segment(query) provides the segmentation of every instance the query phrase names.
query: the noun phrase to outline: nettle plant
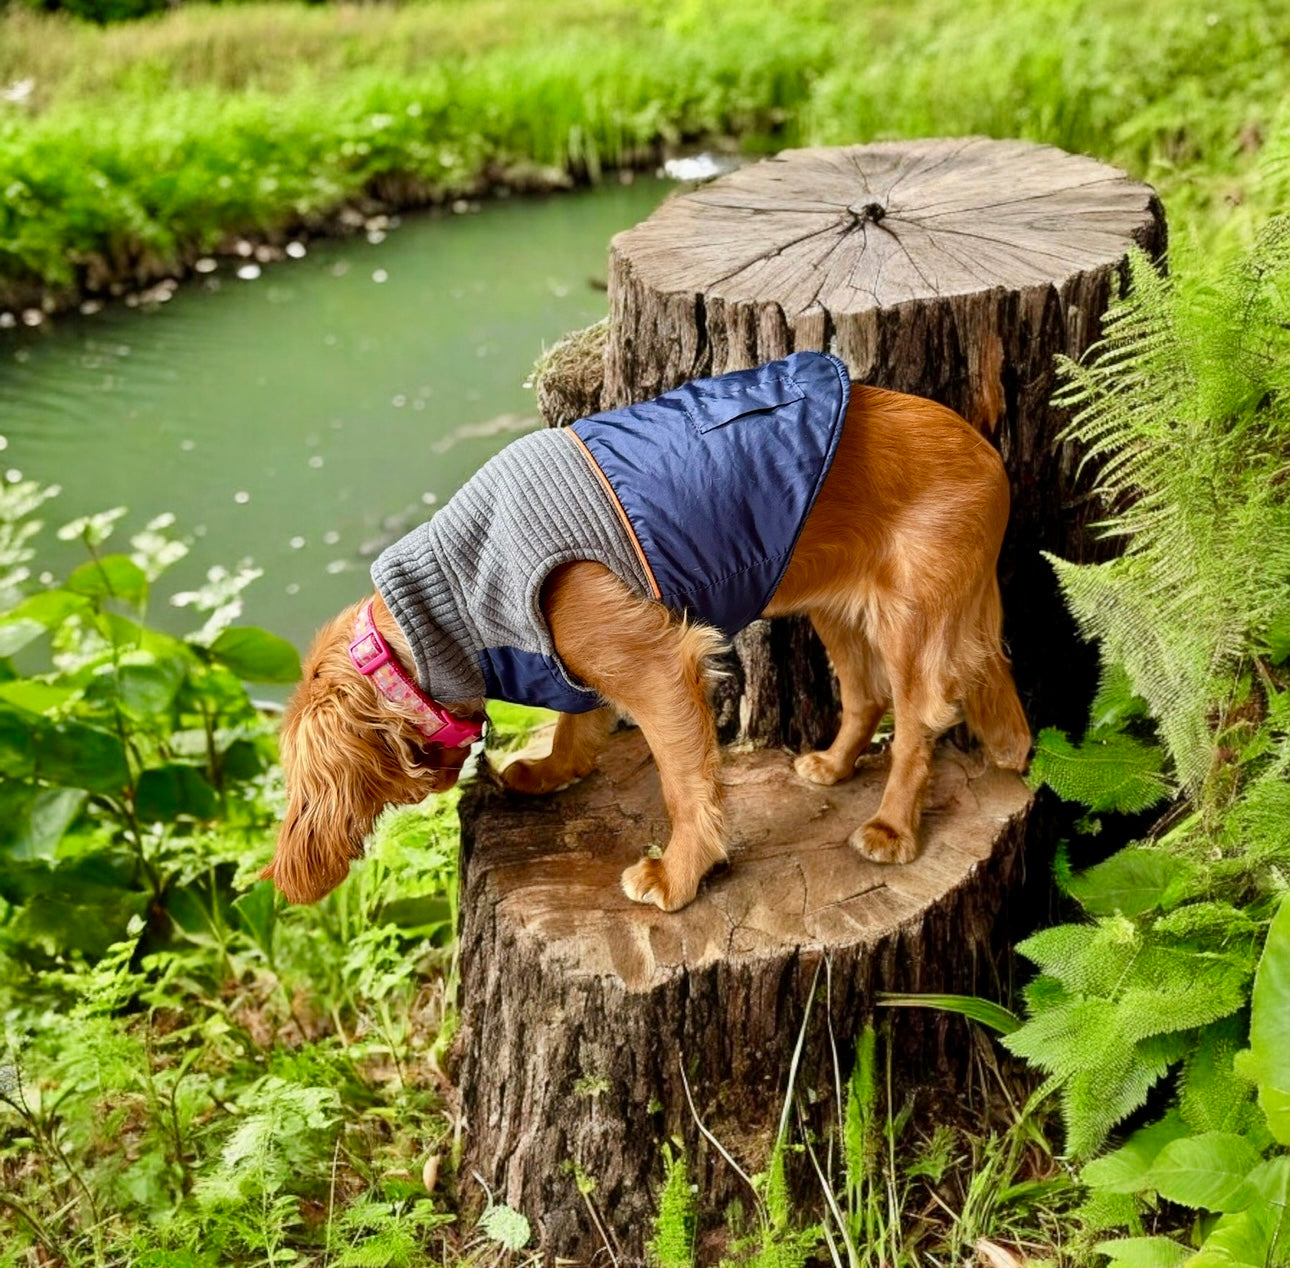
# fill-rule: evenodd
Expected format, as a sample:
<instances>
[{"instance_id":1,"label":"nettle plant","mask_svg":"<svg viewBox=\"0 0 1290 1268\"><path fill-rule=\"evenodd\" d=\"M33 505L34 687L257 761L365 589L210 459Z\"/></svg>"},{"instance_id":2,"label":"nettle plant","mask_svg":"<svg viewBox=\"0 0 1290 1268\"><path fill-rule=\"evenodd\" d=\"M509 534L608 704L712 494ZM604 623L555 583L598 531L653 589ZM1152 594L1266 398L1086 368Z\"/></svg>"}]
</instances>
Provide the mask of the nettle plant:
<instances>
[{"instance_id":1,"label":"nettle plant","mask_svg":"<svg viewBox=\"0 0 1290 1268\"><path fill-rule=\"evenodd\" d=\"M1169 280L1142 258L1132 261L1132 290L1108 314L1103 341L1088 365L1066 365L1065 402L1075 409L1070 435L1100 467L1099 485L1111 513L1103 528L1124 547L1116 560L1084 567L1053 560L1069 606L1087 636L1099 641L1104 670L1087 733L1078 745L1051 729L1038 736L1032 776L1091 809L1082 828L1095 833L1105 812L1159 810L1148 836L1075 875L1061 855L1057 877L1088 918L1031 936L1019 949L1041 970L1026 990L1028 1020L1004 1042L1049 1075L1049 1088L1060 1092L1068 1151L1084 1165L1086 1228L1131 1232L1096 1247L1123 1268L1290 1264L1290 899L1290 324L1290 217L1270 222L1250 251L1217 269L1182 268ZM1151 1228L1187 1226L1178 1208L1194 1211L1186 1236L1147 1236Z\"/></svg>"},{"instance_id":2,"label":"nettle plant","mask_svg":"<svg viewBox=\"0 0 1290 1268\"><path fill-rule=\"evenodd\" d=\"M274 725L252 701L243 682L289 683L299 677L299 656L289 643L260 629L232 625L241 613L240 591L260 573L249 566L211 570L205 588L172 597L172 603L193 609L205 623L180 639L147 624L149 600L156 580L188 551L172 534L173 516L160 516L130 540L128 553L106 548L122 509L78 519L57 530L61 540L83 542L88 558L57 585L46 573L39 584L29 574L33 539L43 527L36 514L59 490L21 481L0 486L0 859L0 937L9 951L30 961L69 952L95 957L122 937L132 916L151 922L181 892L190 908L194 883L206 876L208 895L218 891L212 869L221 862L230 868L238 845L258 847L273 816ZM169 912L182 926L187 912L178 907Z\"/></svg>"}]
</instances>

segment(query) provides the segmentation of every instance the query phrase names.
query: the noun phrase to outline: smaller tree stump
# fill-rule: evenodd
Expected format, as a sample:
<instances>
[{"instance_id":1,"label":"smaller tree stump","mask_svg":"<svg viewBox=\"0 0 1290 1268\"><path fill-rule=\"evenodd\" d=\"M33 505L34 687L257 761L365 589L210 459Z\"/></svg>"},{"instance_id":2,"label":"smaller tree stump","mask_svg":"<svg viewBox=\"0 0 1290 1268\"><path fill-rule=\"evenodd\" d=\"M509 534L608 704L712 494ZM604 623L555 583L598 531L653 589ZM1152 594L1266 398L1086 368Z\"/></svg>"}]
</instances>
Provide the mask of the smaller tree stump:
<instances>
[{"instance_id":1,"label":"smaller tree stump","mask_svg":"<svg viewBox=\"0 0 1290 1268\"><path fill-rule=\"evenodd\" d=\"M685 1083L705 1124L751 1174L765 1164L776 1131L791 1058L814 985L818 987L798 1086L825 1094L811 1109L821 1124L833 1111L834 1066L823 1018L828 1011L845 1076L853 1058L855 1037L879 990L970 990L987 984L999 906L1019 867L1032 796L1021 779L947 745L938 748L922 832L923 854L908 866L881 866L865 860L846 844L848 833L876 811L887 772L886 754L873 754L850 782L825 789L797 778L785 751L730 753L723 771L734 866L708 879L694 903L675 915L630 902L619 889L619 873L651 843L666 842L668 825L652 760L638 731L616 734L594 775L567 791L544 799L515 798L481 781L462 802L460 1082L466 1126L463 1177L481 1177L494 1195L531 1218L546 1254L586 1262L603 1249L602 1222L624 1264L642 1260L662 1174L661 1142L681 1138L708 1210L752 1196L696 1129ZM943 1028L920 1048L934 1062Z\"/></svg>"}]
</instances>

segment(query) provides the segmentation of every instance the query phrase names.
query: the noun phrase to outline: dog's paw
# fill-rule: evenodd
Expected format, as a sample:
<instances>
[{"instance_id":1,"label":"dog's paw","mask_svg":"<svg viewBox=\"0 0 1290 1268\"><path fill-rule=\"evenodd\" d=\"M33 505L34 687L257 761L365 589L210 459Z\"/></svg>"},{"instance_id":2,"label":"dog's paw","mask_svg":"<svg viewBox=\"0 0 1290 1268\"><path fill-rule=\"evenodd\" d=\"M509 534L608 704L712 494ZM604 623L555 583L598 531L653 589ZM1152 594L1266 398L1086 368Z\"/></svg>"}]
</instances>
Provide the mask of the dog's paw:
<instances>
[{"instance_id":1,"label":"dog's paw","mask_svg":"<svg viewBox=\"0 0 1290 1268\"><path fill-rule=\"evenodd\" d=\"M826 751L816 751L803 754L794 760L794 769L799 776L815 784L829 786L850 778L854 771L854 765L845 769Z\"/></svg>"},{"instance_id":2,"label":"dog's paw","mask_svg":"<svg viewBox=\"0 0 1290 1268\"><path fill-rule=\"evenodd\" d=\"M916 836L910 832L901 832L881 819L872 819L851 835L850 842L862 856L874 862L903 864L911 862L917 857L919 851Z\"/></svg>"},{"instance_id":3,"label":"dog's paw","mask_svg":"<svg viewBox=\"0 0 1290 1268\"><path fill-rule=\"evenodd\" d=\"M670 880L662 859L647 857L623 871L620 883L627 896L637 902L655 905L668 912L675 911L688 904L694 898L694 892L680 893Z\"/></svg>"},{"instance_id":4,"label":"dog's paw","mask_svg":"<svg viewBox=\"0 0 1290 1268\"><path fill-rule=\"evenodd\" d=\"M497 773L502 784L509 791L524 795L541 795L554 792L569 786L580 777L564 769L557 769L546 759L515 758Z\"/></svg>"}]
</instances>

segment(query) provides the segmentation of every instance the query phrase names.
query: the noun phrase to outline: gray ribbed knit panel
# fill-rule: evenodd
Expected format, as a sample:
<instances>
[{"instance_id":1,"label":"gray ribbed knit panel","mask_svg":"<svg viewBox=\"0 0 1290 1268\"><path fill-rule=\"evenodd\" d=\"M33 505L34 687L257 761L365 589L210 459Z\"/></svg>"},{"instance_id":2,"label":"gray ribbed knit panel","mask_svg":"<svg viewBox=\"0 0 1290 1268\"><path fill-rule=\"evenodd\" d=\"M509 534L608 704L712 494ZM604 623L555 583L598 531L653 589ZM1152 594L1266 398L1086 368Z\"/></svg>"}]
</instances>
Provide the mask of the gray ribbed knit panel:
<instances>
[{"instance_id":1,"label":"gray ribbed knit panel","mask_svg":"<svg viewBox=\"0 0 1290 1268\"><path fill-rule=\"evenodd\" d=\"M507 647L554 657L556 652L539 607L541 584L560 563L581 559L602 562L641 594L651 590L630 538L597 475L569 432L552 428L523 436L494 456L430 520L387 548L372 565L372 579L412 646L420 686L442 702L466 700L486 694L479 656L483 649Z\"/></svg>"}]
</instances>

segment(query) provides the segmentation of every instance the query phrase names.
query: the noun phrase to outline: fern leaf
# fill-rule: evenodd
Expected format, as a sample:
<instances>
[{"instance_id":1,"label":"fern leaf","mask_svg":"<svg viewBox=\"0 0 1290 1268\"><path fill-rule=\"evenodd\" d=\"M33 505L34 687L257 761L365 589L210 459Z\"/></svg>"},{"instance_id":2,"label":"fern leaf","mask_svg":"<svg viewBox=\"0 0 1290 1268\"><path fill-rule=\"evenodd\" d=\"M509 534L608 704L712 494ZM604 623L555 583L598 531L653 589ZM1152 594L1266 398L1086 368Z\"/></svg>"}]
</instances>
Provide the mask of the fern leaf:
<instances>
[{"instance_id":1,"label":"fern leaf","mask_svg":"<svg viewBox=\"0 0 1290 1268\"><path fill-rule=\"evenodd\" d=\"M647 1246L648 1258L659 1268L690 1268L694 1261L694 1249L697 1215L694 1189L690 1181L684 1153L679 1151L674 1154L669 1145L663 1145L665 1179L654 1224L654 1236Z\"/></svg>"},{"instance_id":2,"label":"fern leaf","mask_svg":"<svg viewBox=\"0 0 1290 1268\"><path fill-rule=\"evenodd\" d=\"M1170 793L1170 785L1163 775L1163 755L1159 749L1122 734L1086 740L1077 747L1059 730L1047 727L1038 735L1030 772L1031 785L1047 784L1064 800L1080 803L1095 811L1137 812L1150 808Z\"/></svg>"}]
</instances>

